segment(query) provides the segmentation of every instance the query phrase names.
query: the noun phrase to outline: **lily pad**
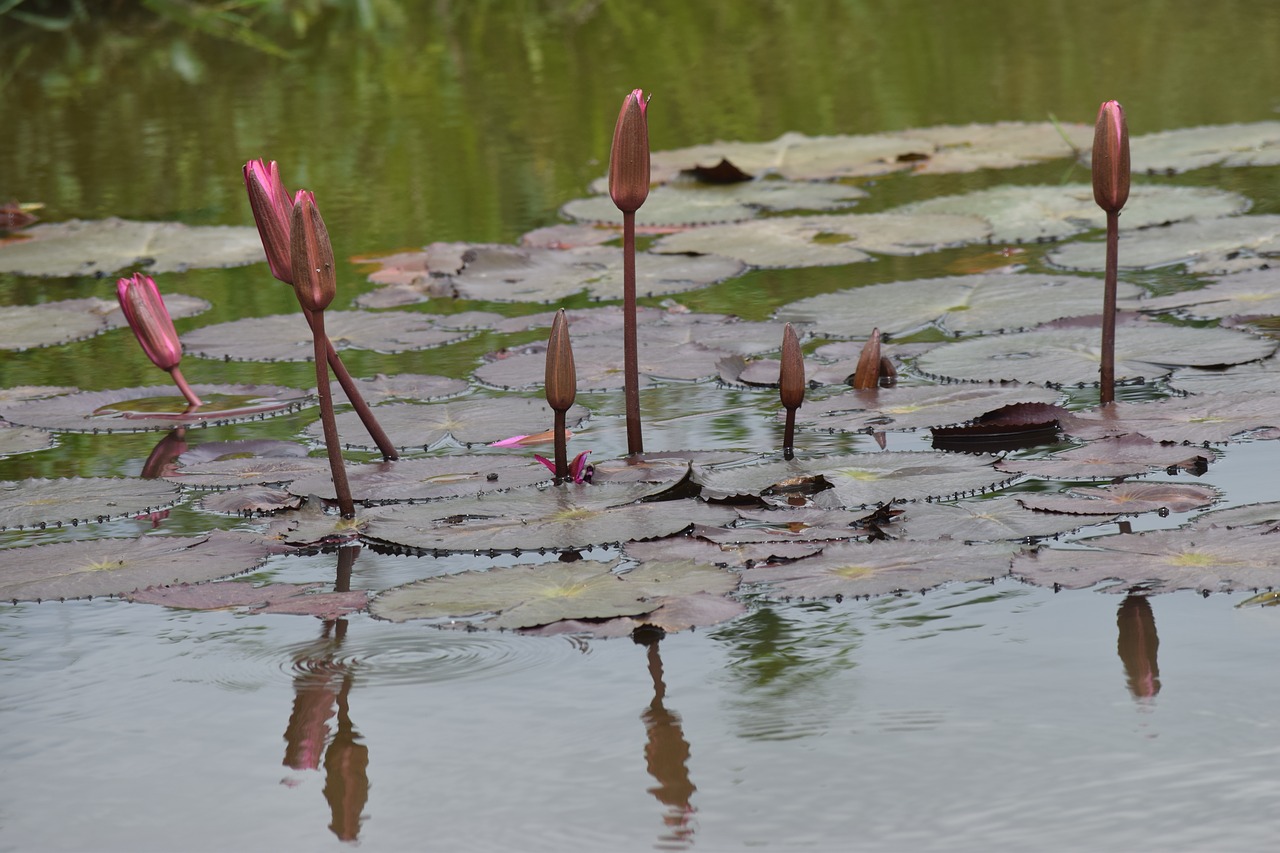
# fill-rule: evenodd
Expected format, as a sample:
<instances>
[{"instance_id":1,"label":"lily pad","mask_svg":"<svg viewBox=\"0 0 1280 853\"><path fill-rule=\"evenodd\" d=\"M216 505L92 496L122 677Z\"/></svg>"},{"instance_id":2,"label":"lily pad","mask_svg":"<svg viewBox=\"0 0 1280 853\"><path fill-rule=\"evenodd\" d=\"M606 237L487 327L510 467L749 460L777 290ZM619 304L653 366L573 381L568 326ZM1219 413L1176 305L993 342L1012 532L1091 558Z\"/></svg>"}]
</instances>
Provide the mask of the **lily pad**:
<instances>
[{"instance_id":1,"label":"lily pad","mask_svg":"<svg viewBox=\"0 0 1280 853\"><path fill-rule=\"evenodd\" d=\"M260 456L236 457L212 461L184 463L181 457L177 469L171 474L166 474L165 479L182 486L209 488L233 488L248 485L282 484L321 473L331 476L328 460L322 457L292 456Z\"/></svg>"},{"instance_id":2,"label":"lily pad","mask_svg":"<svg viewBox=\"0 0 1280 853\"><path fill-rule=\"evenodd\" d=\"M999 578L1009 574L1012 549L1001 545L960 545L955 542L876 541L868 543L839 543L828 546L821 554L801 559L785 565L748 569L742 572L743 582L766 584L773 595L813 598L841 596L871 596L899 592L923 591L951 581L969 581Z\"/></svg>"},{"instance_id":3,"label":"lily pad","mask_svg":"<svg viewBox=\"0 0 1280 853\"><path fill-rule=\"evenodd\" d=\"M15 426L0 421L0 458L18 454L32 452L52 447L54 443L53 437L47 432L34 429Z\"/></svg>"},{"instance_id":4,"label":"lily pad","mask_svg":"<svg viewBox=\"0 0 1280 853\"><path fill-rule=\"evenodd\" d=\"M132 602L154 604L177 609L208 611L235 608L254 613L309 615L324 619L336 619L364 609L368 603L368 594L361 590L346 592L318 592L326 585L317 583L303 584L278 583L258 585L242 581L225 581L217 583L183 584L174 586L148 587L125 595Z\"/></svg>"},{"instance_id":5,"label":"lily pad","mask_svg":"<svg viewBox=\"0 0 1280 853\"><path fill-rule=\"evenodd\" d=\"M1132 167L1134 171L1162 174L1178 173L1213 165L1232 166L1280 166L1280 122L1270 121L1242 124L1229 124L1177 129L1135 136L1130 139Z\"/></svg>"},{"instance_id":6,"label":"lily pad","mask_svg":"<svg viewBox=\"0 0 1280 853\"><path fill-rule=\"evenodd\" d=\"M0 481L0 530L71 526L91 522L102 522L123 517L144 515L174 505L180 496L178 488L163 481L106 477L102 478L30 479L18 481Z\"/></svg>"},{"instance_id":7,"label":"lily pad","mask_svg":"<svg viewBox=\"0 0 1280 853\"><path fill-rule=\"evenodd\" d=\"M1019 403L1058 403L1062 398L1060 392L1034 387L999 387L914 386L861 391L852 390L803 406L798 412L797 427L850 432L868 432L894 430L911 430L969 422L991 410Z\"/></svg>"},{"instance_id":8,"label":"lily pad","mask_svg":"<svg viewBox=\"0 0 1280 853\"><path fill-rule=\"evenodd\" d=\"M1121 269L1149 269L1182 264L1192 273L1230 273L1240 266L1237 260L1240 256L1256 258L1251 266L1262 266L1265 262L1257 257L1280 254L1280 215L1251 215L1175 223L1166 227L1155 227L1132 231L1121 228L1118 249L1118 262ZM1105 244L1101 241L1077 241L1056 248L1047 255L1047 261L1060 268L1102 272L1105 266Z\"/></svg>"},{"instance_id":9,"label":"lily pad","mask_svg":"<svg viewBox=\"0 0 1280 853\"><path fill-rule=\"evenodd\" d=\"M641 339L637 348L638 372L642 387L664 380L694 381L715 376L718 361L731 353L692 344L672 344L664 341ZM576 369L577 387L580 392L617 390L624 387L624 353L619 341L604 342L597 338L590 340L574 340L573 347ZM531 390L542 387L545 377L545 343L540 342L525 347L519 352L482 365L474 373L475 378L487 385L505 390Z\"/></svg>"},{"instance_id":10,"label":"lily pad","mask_svg":"<svg viewBox=\"0 0 1280 853\"><path fill-rule=\"evenodd\" d=\"M22 351L33 348L58 345L87 338L127 324L117 302L90 298L63 300L32 305L8 305L0 314L0 349ZM180 294L166 294L163 298L171 317L177 319L197 315L212 307L204 300Z\"/></svg>"},{"instance_id":11,"label":"lily pad","mask_svg":"<svg viewBox=\"0 0 1280 853\"><path fill-rule=\"evenodd\" d=\"M184 537L150 535L131 539L97 539L0 550L0 600L42 600L125 594L138 589L184 582L191 583L242 573L259 565L268 556L268 549L257 536L215 530L206 536Z\"/></svg>"},{"instance_id":12,"label":"lily pad","mask_svg":"<svg viewBox=\"0 0 1280 853\"><path fill-rule=\"evenodd\" d=\"M185 351L201 357L235 361L309 361L313 359L312 331L301 313L244 319L207 326L189 332L181 338ZM325 311L324 318L326 332L336 350L359 349L387 353L417 351L440 346L467 338L471 332L456 330L447 316L403 312Z\"/></svg>"},{"instance_id":13,"label":"lily pad","mask_svg":"<svg viewBox=\"0 0 1280 853\"><path fill-rule=\"evenodd\" d=\"M537 636L558 636L568 634L600 639L630 636L640 628L656 628L667 634L699 627L707 627L723 623L746 612L748 608L742 602L711 593L696 593L692 595L663 597L656 600L662 603L657 609L639 616L623 616L600 620L564 620L530 629L519 629L519 633Z\"/></svg>"},{"instance_id":14,"label":"lily pad","mask_svg":"<svg viewBox=\"0 0 1280 853\"><path fill-rule=\"evenodd\" d=\"M754 267L787 268L842 265L872 260L872 253L899 255L917 255L953 246L985 240L990 236L990 227L978 217L949 215L879 213L797 217L781 217L731 224L707 226L662 237L650 249L650 253L709 255L713 253L735 259Z\"/></svg>"},{"instance_id":15,"label":"lily pad","mask_svg":"<svg viewBox=\"0 0 1280 853\"><path fill-rule=\"evenodd\" d=\"M550 482L552 473L530 456L492 455L472 455L468 454L374 463L347 467L346 472L353 499L364 502L390 502L424 500L473 495ZM290 485L290 491L299 496L314 494L327 499L337 499L331 477L326 470L309 477L298 479Z\"/></svg>"},{"instance_id":16,"label":"lily pad","mask_svg":"<svg viewBox=\"0 0 1280 853\"><path fill-rule=\"evenodd\" d=\"M1104 438L1064 452L1047 456L1015 459L1006 457L995 464L997 469L1011 473L1028 474L1051 479L1083 479L1100 480L1142 475L1158 469L1183 468L1192 470L1206 466L1217 457L1212 451L1181 446L1162 445L1144 436L1133 434L1126 434Z\"/></svg>"},{"instance_id":17,"label":"lily pad","mask_svg":"<svg viewBox=\"0 0 1280 853\"><path fill-rule=\"evenodd\" d=\"M195 503L197 507L206 511L247 516L251 516L299 508L301 501L285 489L271 486L246 486L238 488L206 494Z\"/></svg>"},{"instance_id":18,"label":"lily pad","mask_svg":"<svg viewBox=\"0 0 1280 853\"><path fill-rule=\"evenodd\" d=\"M1185 512L1208 505L1221 496L1217 490L1208 486L1177 483L1122 483L1095 487L1077 487L1055 494L1021 495L1018 499L1023 506L1041 512L1081 515L1095 515L1138 514L1148 512Z\"/></svg>"},{"instance_id":19,"label":"lily pad","mask_svg":"<svg viewBox=\"0 0 1280 853\"><path fill-rule=\"evenodd\" d=\"M918 358L915 366L928 377L976 382L1017 381L1053 385L1085 385L1097 382L1101 361L1101 334L1097 328L1072 327L1039 329L1006 335L970 339L941 345ZM1276 350L1276 342L1225 329L1177 327L1164 324L1126 324L1117 330L1115 368L1117 381L1159 377L1180 366L1208 367L1243 363L1267 357Z\"/></svg>"},{"instance_id":20,"label":"lily pad","mask_svg":"<svg viewBox=\"0 0 1280 853\"><path fill-rule=\"evenodd\" d=\"M1014 497L998 497L987 499L947 504L942 503L916 504L909 507L899 528L900 538L921 541L942 539L968 543L1005 541L1024 542L1057 536L1106 519L1097 518L1083 519L1069 516L1036 513L1024 508Z\"/></svg>"},{"instance_id":21,"label":"lily pad","mask_svg":"<svg viewBox=\"0 0 1280 853\"><path fill-rule=\"evenodd\" d=\"M875 327L886 334L905 335L935 324L947 332L968 334L1029 328L1060 318L1097 314L1103 303L1104 282L1100 279L1073 276L1028 274L981 274L882 283L809 297L781 306L776 313L778 320L813 324L813 333L829 337L866 339ZM1136 308L1142 288L1121 281L1117 285L1118 306Z\"/></svg>"},{"instance_id":22,"label":"lily pad","mask_svg":"<svg viewBox=\"0 0 1280 853\"><path fill-rule=\"evenodd\" d=\"M1280 399L1273 394L1236 392L1207 394L1148 402L1120 402L1108 407L1099 418L1086 422L1099 431L1138 433L1156 441L1197 444L1222 443L1242 434L1269 427L1280 428ZM1087 437L1091 434L1082 421L1064 426L1070 434Z\"/></svg>"},{"instance_id":23,"label":"lily pad","mask_svg":"<svg viewBox=\"0 0 1280 853\"><path fill-rule=\"evenodd\" d=\"M397 400L422 401L434 401L458 396L467 392L471 386L465 380L440 376L413 374L398 374L392 375L378 374L370 378L355 378L356 387L363 399L371 406ZM331 391L335 404L345 402L347 397L340 384L335 379L331 384Z\"/></svg>"},{"instance_id":24,"label":"lily pad","mask_svg":"<svg viewBox=\"0 0 1280 853\"><path fill-rule=\"evenodd\" d=\"M372 615L397 622L418 618L472 617L488 613L499 614L477 622L484 628L526 628L569 619L596 619L648 613L664 604L660 599L711 592L722 594L732 591L739 582L737 576L714 567L687 562L650 563L623 574L614 573L617 563L608 564L592 561L514 566L426 579L379 595L370 607Z\"/></svg>"},{"instance_id":25,"label":"lily pad","mask_svg":"<svg viewBox=\"0 0 1280 853\"><path fill-rule=\"evenodd\" d=\"M725 524L734 517L732 510L692 499L640 503L661 490L646 484L603 484L527 489L421 504L378 507L367 512L369 523L365 536L369 541L395 544L420 551L515 551L580 549L590 546L666 536L682 531L694 523Z\"/></svg>"},{"instance_id":26,"label":"lily pad","mask_svg":"<svg viewBox=\"0 0 1280 853\"><path fill-rule=\"evenodd\" d=\"M1252 270L1223 277L1203 288L1170 294L1150 299L1141 307L1148 311L1165 311L1176 310L1182 315L1198 319L1219 319L1234 317L1280 316L1280 266L1259 270Z\"/></svg>"},{"instance_id":27,"label":"lily pad","mask_svg":"<svg viewBox=\"0 0 1280 853\"><path fill-rule=\"evenodd\" d=\"M125 269L143 269L149 274L183 271L196 268L240 266L265 261L262 243L256 228L231 226L190 226L174 222L143 222L109 218L95 221L72 220L64 222L37 225L22 232L27 239L0 244L0 272L36 276L104 276Z\"/></svg>"},{"instance_id":28,"label":"lily pad","mask_svg":"<svg viewBox=\"0 0 1280 853\"><path fill-rule=\"evenodd\" d=\"M636 213L637 227L699 225L739 221L754 218L762 210L778 211L787 210L823 211L851 207L867 195L866 191L849 185L806 181L759 180L731 184L710 186L683 181L651 190L643 206ZM598 195L590 198L574 200L564 205L561 212L572 220L622 225L622 214L608 195Z\"/></svg>"},{"instance_id":29,"label":"lily pad","mask_svg":"<svg viewBox=\"0 0 1280 853\"><path fill-rule=\"evenodd\" d=\"M553 410L542 400L508 397L500 399L491 398L421 404L400 403L379 406L375 414L393 444L400 449L428 449L449 437L462 444L488 444L514 435L529 434L551 426L554 420ZM355 412L344 412L336 417L340 439L345 448L372 450L377 448ZM573 429L589 415L585 408L575 405L566 412L566 428ZM322 425L318 420L308 427L307 434L315 440L322 441Z\"/></svg>"}]
</instances>

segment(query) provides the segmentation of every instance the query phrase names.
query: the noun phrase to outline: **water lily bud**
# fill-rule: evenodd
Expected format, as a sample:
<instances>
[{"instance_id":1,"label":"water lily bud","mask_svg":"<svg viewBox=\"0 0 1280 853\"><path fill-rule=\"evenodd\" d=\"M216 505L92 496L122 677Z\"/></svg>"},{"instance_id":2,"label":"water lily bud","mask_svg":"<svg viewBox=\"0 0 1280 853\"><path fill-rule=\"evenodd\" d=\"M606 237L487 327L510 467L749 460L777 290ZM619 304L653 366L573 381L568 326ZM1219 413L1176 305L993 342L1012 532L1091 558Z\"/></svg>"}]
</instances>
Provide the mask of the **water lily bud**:
<instances>
[{"instance_id":1,"label":"water lily bud","mask_svg":"<svg viewBox=\"0 0 1280 853\"><path fill-rule=\"evenodd\" d=\"M634 212L642 206L648 195L650 179L650 156L646 114L647 102L641 89L636 89L626 96L616 123L611 151L609 175L609 192L616 206L623 212Z\"/></svg>"},{"instance_id":2,"label":"water lily bud","mask_svg":"<svg viewBox=\"0 0 1280 853\"><path fill-rule=\"evenodd\" d=\"M120 278L117 284L118 298L123 314L145 353L156 366L167 371L172 371L181 361L182 349L174 325L154 280L148 276L138 273L129 278Z\"/></svg>"},{"instance_id":3,"label":"water lily bud","mask_svg":"<svg viewBox=\"0 0 1280 853\"><path fill-rule=\"evenodd\" d=\"M1111 100L1101 104L1096 121L1092 157L1092 178L1095 201L1105 212L1116 213L1126 204L1130 187L1130 152L1127 126L1123 108L1117 101Z\"/></svg>"},{"instance_id":4,"label":"water lily bud","mask_svg":"<svg viewBox=\"0 0 1280 853\"><path fill-rule=\"evenodd\" d=\"M309 311L316 312L323 311L336 296L336 273L332 246L323 220L316 206L313 193L304 190L297 193L292 212L290 243L294 285L300 304Z\"/></svg>"},{"instance_id":5,"label":"water lily bud","mask_svg":"<svg viewBox=\"0 0 1280 853\"><path fill-rule=\"evenodd\" d=\"M782 404L786 409L796 409L803 403L805 392L805 373L803 357L796 334L791 324L787 323L784 327L780 374L780 393Z\"/></svg>"},{"instance_id":6,"label":"water lily bud","mask_svg":"<svg viewBox=\"0 0 1280 853\"><path fill-rule=\"evenodd\" d=\"M280 178L278 166L274 160L268 163L260 159L245 163L243 173L251 208L273 277L292 285L290 235L293 203Z\"/></svg>"},{"instance_id":7,"label":"water lily bud","mask_svg":"<svg viewBox=\"0 0 1280 853\"><path fill-rule=\"evenodd\" d=\"M546 351L545 386L546 399L553 410L565 411L574 404L576 396L576 370L568 330L568 326L564 309L559 309L553 321Z\"/></svg>"}]
</instances>

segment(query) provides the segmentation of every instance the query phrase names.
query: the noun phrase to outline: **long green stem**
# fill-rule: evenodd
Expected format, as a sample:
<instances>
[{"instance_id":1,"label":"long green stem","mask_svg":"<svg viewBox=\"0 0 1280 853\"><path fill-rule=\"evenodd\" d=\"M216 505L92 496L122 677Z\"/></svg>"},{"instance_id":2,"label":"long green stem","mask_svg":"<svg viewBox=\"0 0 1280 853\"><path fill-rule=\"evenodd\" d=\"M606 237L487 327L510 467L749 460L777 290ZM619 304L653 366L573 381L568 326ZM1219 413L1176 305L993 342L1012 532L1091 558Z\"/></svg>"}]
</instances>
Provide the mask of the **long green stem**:
<instances>
[{"instance_id":1,"label":"long green stem","mask_svg":"<svg viewBox=\"0 0 1280 853\"><path fill-rule=\"evenodd\" d=\"M341 450L334 412L327 362L325 355L327 339L324 328L323 311L317 311L311 315L318 394L320 403L323 434L340 512L343 518L350 519L355 517L354 505L345 471L345 465Z\"/></svg>"},{"instance_id":2,"label":"long green stem","mask_svg":"<svg viewBox=\"0 0 1280 853\"><path fill-rule=\"evenodd\" d=\"M633 455L643 453L639 398L636 287L635 256L635 212L623 212L624 235L624 385L628 454Z\"/></svg>"},{"instance_id":3,"label":"long green stem","mask_svg":"<svg viewBox=\"0 0 1280 853\"><path fill-rule=\"evenodd\" d=\"M1108 211L1107 219L1106 259L1104 293L1104 305L1102 321L1102 345L1100 376L1100 403L1105 404L1114 402L1115 396L1115 341L1118 257L1118 211Z\"/></svg>"},{"instance_id":4,"label":"long green stem","mask_svg":"<svg viewBox=\"0 0 1280 853\"><path fill-rule=\"evenodd\" d=\"M393 461L399 459L398 452L363 398L355 382L326 334L324 337L327 362L362 423L386 460ZM313 313L303 308L308 323L314 327Z\"/></svg>"}]
</instances>

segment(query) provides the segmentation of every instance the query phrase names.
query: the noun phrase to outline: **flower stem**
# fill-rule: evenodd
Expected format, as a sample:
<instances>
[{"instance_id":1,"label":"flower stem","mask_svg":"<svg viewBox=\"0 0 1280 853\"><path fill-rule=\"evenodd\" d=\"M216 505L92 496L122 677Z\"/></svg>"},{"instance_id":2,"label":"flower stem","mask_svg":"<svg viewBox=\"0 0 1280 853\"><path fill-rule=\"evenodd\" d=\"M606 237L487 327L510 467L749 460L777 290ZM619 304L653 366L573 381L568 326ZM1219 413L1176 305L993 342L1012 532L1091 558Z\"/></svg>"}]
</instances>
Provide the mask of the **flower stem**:
<instances>
[{"instance_id":1,"label":"flower stem","mask_svg":"<svg viewBox=\"0 0 1280 853\"><path fill-rule=\"evenodd\" d=\"M785 460L791 460L794 456L793 452L796 409L788 407L786 410L786 417L784 429L783 450L783 456Z\"/></svg>"},{"instance_id":2,"label":"flower stem","mask_svg":"<svg viewBox=\"0 0 1280 853\"><path fill-rule=\"evenodd\" d=\"M185 379L179 367L175 365L169 372L175 383L189 404L188 412L204 404Z\"/></svg>"},{"instance_id":3,"label":"flower stem","mask_svg":"<svg viewBox=\"0 0 1280 853\"><path fill-rule=\"evenodd\" d=\"M558 484L569 478L566 444L566 411L557 409L554 413L554 446L555 480Z\"/></svg>"},{"instance_id":4,"label":"flower stem","mask_svg":"<svg viewBox=\"0 0 1280 853\"><path fill-rule=\"evenodd\" d=\"M360 393L352 377L326 334L324 337L327 362L362 423L386 460L393 461L399 458L397 451ZM314 332L313 313L303 307L303 311Z\"/></svg>"},{"instance_id":5,"label":"flower stem","mask_svg":"<svg viewBox=\"0 0 1280 853\"><path fill-rule=\"evenodd\" d=\"M341 450L334 412L327 362L325 355L328 339L324 329L323 311L318 311L311 314L316 372L324 438L341 517L348 519L355 518L354 505L345 471L344 461Z\"/></svg>"},{"instance_id":6,"label":"flower stem","mask_svg":"<svg viewBox=\"0 0 1280 853\"><path fill-rule=\"evenodd\" d=\"M635 255L635 211L623 211L624 233L624 388L628 454L633 455L643 453L643 446L639 405L636 286Z\"/></svg>"},{"instance_id":7,"label":"flower stem","mask_svg":"<svg viewBox=\"0 0 1280 853\"><path fill-rule=\"evenodd\" d=\"M1106 259L1104 293L1104 304L1102 322L1102 345L1100 376L1100 402L1104 405L1115 401L1115 363L1114 359L1116 314L1118 257L1118 211L1107 211Z\"/></svg>"}]
</instances>

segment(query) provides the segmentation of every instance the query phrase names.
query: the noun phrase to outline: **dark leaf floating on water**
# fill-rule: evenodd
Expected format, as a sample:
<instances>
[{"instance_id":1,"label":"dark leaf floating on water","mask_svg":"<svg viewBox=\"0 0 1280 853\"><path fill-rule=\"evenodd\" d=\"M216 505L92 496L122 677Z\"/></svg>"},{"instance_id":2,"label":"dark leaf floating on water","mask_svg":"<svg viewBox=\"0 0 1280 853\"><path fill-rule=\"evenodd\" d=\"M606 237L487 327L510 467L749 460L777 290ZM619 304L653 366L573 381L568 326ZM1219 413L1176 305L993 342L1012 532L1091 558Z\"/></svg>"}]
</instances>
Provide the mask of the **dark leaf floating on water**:
<instances>
[{"instance_id":1,"label":"dark leaf floating on water","mask_svg":"<svg viewBox=\"0 0 1280 853\"><path fill-rule=\"evenodd\" d=\"M955 427L936 427L932 429L933 449L969 452L1024 449L1057 442L1060 438L1061 422L1072 417L1070 412L1061 406L1049 403L1022 403L1010 404L985 413L969 424Z\"/></svg>"},{"instance_id":2,"label":"dark leaf floating on water","mask_svg":"<svg viewBox=\"0 0 1280 853\"><path fill-rule=\"evenodd\" d=\"M300 313L245 319L202 327L181 336L183 347L190 354L210 359L240 361L311 361L314 354L310 328ZM325 329L336 350L342 351L350 349L394 353L423 350L462 340L470 336L471 331L455 328L447 316L404 312L325 311Z\"/></svg>"},{"instance_id":3,"label":"dark leaf floating on water","mask_svg":"<svg viewBox=\"0 0 1280 853\"><path fill-rule=\"evenodd\" d=\"M83 392L33 401L4 409L4 416L13 423L56 431L90 433L133 432L167 430L183 425L199 427L216 426L255 420L298 411L315 402L300 390L268 385L225 385L193 384L193 388L206 404L193 412L185 412L189 404L171 384L95 392Z\"/></svg>"},{"instance_id":4,"label":"dark leaf floating on water","mask_svg":"<svg viewBox=\"0 0 1280 853\"><path fill-rule=\"evenodd\" d=\"M423 618L469 619L484 628L529 628L568 619L596 619L641 615L671 604L675 598L703 593L727 594L739 585L738 576L720 569L687 561L649 563L621 574L614 572L618 564L583 560L578 562L512 566L425 579L379 595L370 606L373 616L398 622Z\"/></svg>"},{"instance_id":5,"label":"dark leaf floating on water","mask_svg":"<svg viewBox=\"0 0 1280 853\"><path fill-rule=\"evenodd\" d=\"M920 592L950 581L972 581L999 578L1009 573L1012 548L999 545L962 545L955 542L877 541L868 543L841 543L830 545L820 554L783 565L749 569L742 572L743 582L766 584L770 595L812 598L842 596L872 596L900 592Z\"/></svg>"},{"instance_id":6,"label":"dark leaf floating on water","mask_svg":"<svg viewBox=\"0 0 1280 853\"><path fill-rule=\"evenodd\" d=\"M205 536L183 537L149 535L131 539L102 539L0 549L0 600L41 600L125 594L142 588L181 583L193 583L242 573L259 565L268 555L268 548L259 537L244 534L215 531Z\"/></svg>"},{"instance_id":7,"label":"dark leaf floating on water","mask_svg":"<svg viewBox=\"0 0 1280 853\"><path fill-rule=\"evenodd\" d=\"M734 519L733 510L692 499L654 501L664 489L646 484L605 484L526 489L422 504L376 507L362 515L370 521L364 535L369 542L398 545L416 551L510 551L563 550L666 536L682 531L696 523L719 525Z\"/></svg>"},{"instance_id":8,"label":"dark leaf floating on water","mask_svg":"<svg viewBox=\"0 0 1280 853\"><path fill-rule=\"evenodd\" d=\"M180 498L178 487L162 481L103 477L99 478L31 479L16 481L0 481L0 530L75 526L82 523L101 522L124 517L143 516L173 506Z\"/></svg>"},{"instance_id":9,"label":"dark leaf floating on water","mask_svg":"<svg viewBox=\"0 0 1280 853\"><path fill-rule=\"evenodd\" d=\"M550 482L551 473L531 456L493 455L454 455L347 466L347 475L353 499L362 502L378 503L440 499L450 497L467 496ZM330 500L337 500L332 479L326 470L312 476L296 480L288 488L298 496L314 494Z\"/></svg>"},{"instance_id":10,"label":"dark leaf floating on water","mask_svg":"<svg viewBox=\"0 0 1280 853\"><path fill-rule=\"evenodd\" d=\"M359 590L348 592L319 592L325 585L320 583L300 584L276 583L257 586L246 581L225 581L215 583L183 584L174 586L150 587L129 593L125 597L134 602L152 604L178 609L209 611L234 608L247 610L251 613L309 615L324 619L336 619L364 609L368 603L368 593Z\"/></svg>"},{"instance_id":11,"label":"dark leaf floating on water","mask_svg":"<svg viewBox=\"0 0 1280 853\"><path fill-rule=\"evenodd\" d=\"M1026 329L1060 318L1096 314L1103 300L1103 283L1100 279L1063 275L1003 274L980 274L902 281L872 285L809 297L779 307L775 316L782 321L813 323L813 333L831 337L865 339L875 327L887 334L904 335L935 324L947 332L970 334L992 331ZM1136 308L1143 289L1121 281L1118 286L1119 305Z\"/></svg>"},{"instance_id":12,"label":"dark leaf floating on water","mask_svg":"<svg viewBox=\"0 0 1280 853\"><path fill-rule=\"evenodd\" d=\"M714 166L696 166L681 170L680 176L706 184L715 185L733 184L752 180L754 176L743 171L727 159L722 157Z\"/></svg>"},{"instance_id":13,"label":"dark leaf floating on water","mask_svg":"<svg viewBox=\"0 0 1280 853\"><path fill-rule=\"evenodd\" d=\"M1004 458L994 465L998 470L1018 474L1028 474L1051 479L1081 479L1100 480L1142 475L1158 469L1181 468L1190 471L1203 471L1216 457L1214 451L1183 446L1161 444L1141 435L1129 434L1098 439L1082 446L1056 454L1032 458Z\"/></svg>"},{"instance_id":14,"label":"dark leaf floating on water","mask_svg":"<svg viewBox=\"0 0 1280 853\"><path fill-rule=\"evenodd\" d=\"M910 430L972 422L993 409L1020 403L1056 403L1062 399L1061 392L1035 387L1007 387L1001 388L940 386L915 386L860 391L852 390L806 405L800 410L797 425L806 428L852 432L868 432L894 430Z\"/></svg>"},{"instance_id":15,"label":"dark leaf floating on water","mask_svg":"<svg viewBox=\"0 0 1280 853\"><path fill-rule=\"evenodd\" d=\"M1145 482L1071 488L1055 494L1019 495L1017 500L1028 509L1042 512L1081 515L1128 515L1149 512L1186 512L1209 505L1221 496L1218 490L1208 486L1178 483L1149 483Z\"/></svg>"},{"instance_id":16,"label":"dark leaf floating on water","mask_svg":"<svg viewBox=\"0 0 1280 853\"><path fill-rule=\"evenodd\" d=\"M47 347L84 339L126 325L118 302L89 297L43 303L36 305L7 305L0 314L0 349L20 351L38 347ZM197 315L210 309L210 302L181 294L169 293L162 297L173 320Z\"/></svg>"},{"instance_id":17,"label":"dark leaf floating on water","mask_svg":"<svg viewBox=\"0 0 1280 853\"><path fill-rule=\"evenodd\" d=\"M683 181L651 190L642 208L636 212L636 227L692 226L741 221L754 218L764 211L827 211L852 207L867 195L866 191L849 185L806 181L759 180L712 186ZM584 222L622 225L622 214L608 195L599 195L567 202L560 211L568 218Z\"/></svg>"},{"instance_id":18,"label":"dark leaf floating on water","mask_svg":"<svg viewBox=\"0 0 1280 853\"><path fill-rule=\"evenodd\" d=\"M0 245L0 272L36 276L103 276L129 268L139 268L152 275L165 272L179 272L194 268L239 266L265 261L261 240L256 228L228 226L191 226L174 222L143 222L109 218L95 221L74 220L38 225L23 231L25 240Z\"/></svg>"},{"instance_id":19,"label":"dark leaf floating on water","mask_svg":"<svg viewBox=\"0 0 1280 853\"><path fill-rule=\"evenodd\" d=\"M1185 264L1188 272L1200 274L1228 273L1265 266L1269 262L1259 256L1272 256L1280 253L1280 215L1251 215L1238 217L1219 218L1176 223L1167 227L1130 231L1121 229L1119 240L1119 269L1138 270ZM1104 245L1098 241L1077 241L1060 247L1047 254L1047 260L1053 265L1067 269L1101 272L1105 264Z\"/></svg>"},{"instance_id":20,"label":"dark leaf floating on water","mask_svg":"<svg viewBox=\"0 0 1280 853\"><path fill-rule=\"evenodd\" d=\"M1214 592L1229 588L1264 589L1280 584L1280 564L1277 560L1275 537L1249 531L1210 527L1116 535L1087 539L1084 543L1104 550L1044 550L1015 558L1012 573L1036 585L1076 589L1090 587L1104 581L1116 581L1103 591L1122 592L1138 587L1160 592L1184 589Z\"/></svg>"},{"instance_id":21,"label":"dark leaf floating on water","mask_svg":"<svg viewBox=\"0 0 1280 853\"><path fill-rule=\"evenodd\" d=\"M463 444L487 444L517 435L530 435L551 427L554 413L543 400L515 398L485 398L422 404L396 403L379 406L376 412L379 421L394 445L403 450L425 450L450 437ZM343 447L372 450L376 448L356 413L347 411L337 416L336 420ZM585 408L576 405L567 411L566 424L571 431L589 414ZM308 426L307 435L318 441L322 440L322 427L318 421Z\"/></svg>"}]
</instances>

